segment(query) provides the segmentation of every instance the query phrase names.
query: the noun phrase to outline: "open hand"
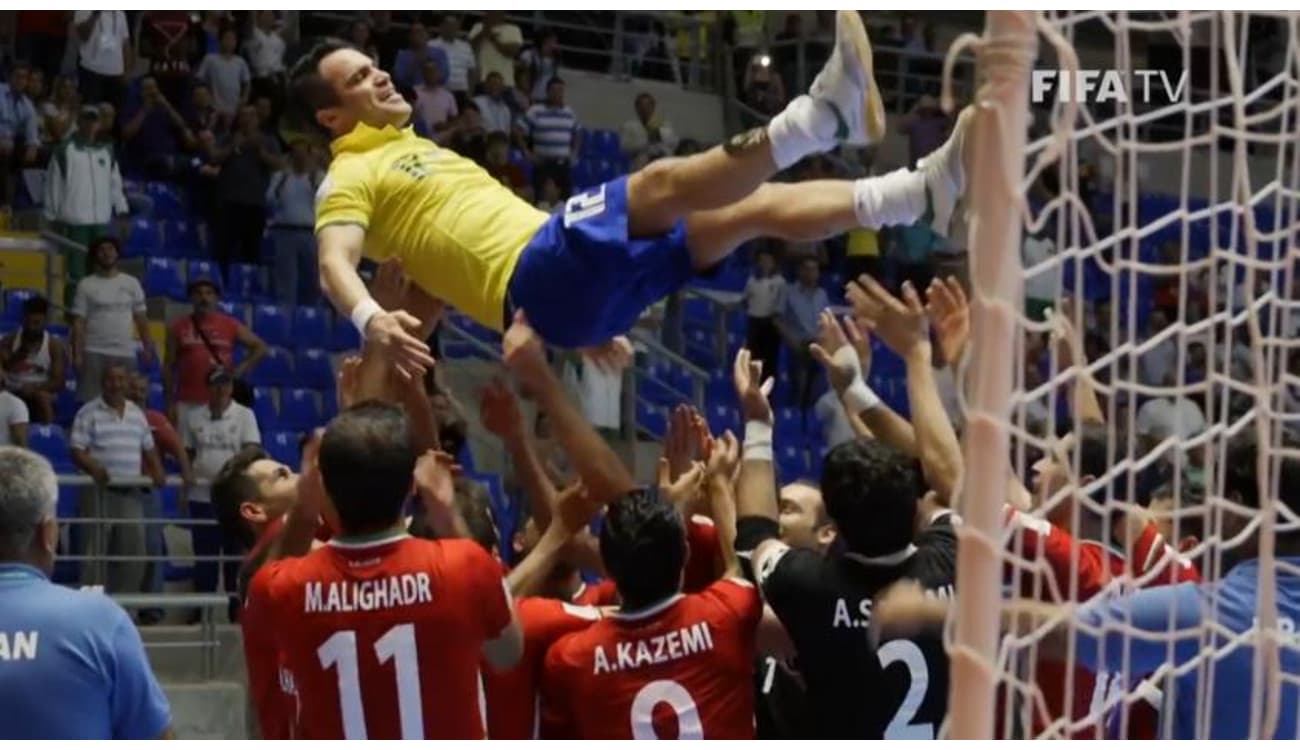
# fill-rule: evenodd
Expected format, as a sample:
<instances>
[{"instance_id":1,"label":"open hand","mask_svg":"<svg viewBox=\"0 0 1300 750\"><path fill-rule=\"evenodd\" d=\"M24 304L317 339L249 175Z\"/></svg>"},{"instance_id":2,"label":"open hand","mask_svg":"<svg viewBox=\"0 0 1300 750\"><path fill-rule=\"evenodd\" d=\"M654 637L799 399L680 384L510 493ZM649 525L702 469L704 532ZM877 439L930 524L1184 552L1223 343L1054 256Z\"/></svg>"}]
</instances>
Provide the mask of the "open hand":
<instances>
[{"instance_id":1,"label":"open hand","mask_svg":"<svg viewBox=\"0 0 1300 750\"><path fill-rule=\"evenodd\" d=\"M342 362L337 377L337 399L340 410L345 410L356 404L359 384L359 372L362 362L361 356L348 356Z\"/></svg>"},{"instance_id":2,"label":"open hand","mask_svg":"<svg viewBox=\"0 0 1300 750\"><path fill-rule=\"evenodd\" d=\"M727 430L723 435L713 440L713 446L707 464L707 473L710 478L720 478L730 483L736 475L740 464L740 442L731 430Z\"/></svg>"},{"instance_id":3,"label":"open hand","mask_svg":"<svg viewBox=\"0 0 1300 750\"><path fill-rule=\"evenodd\" d=\"M810 353L826 370L829 381L836 392L842 394L852 383L856 377L867 377L871 360L869 339L850 316L846 316L841 324L828 309L820 313L818 341L810 346Z\"/></svg>"},{"instance_id":4,"label":"open hand","mask_svg":"<svg viewBox=\"0 0 1300 750\"><path fill-rule=\"evenodd\" d=\"M915 289L910 282L904 282L902 288L902 299L896 298L875 280L864 274L857 281L848 283L846 295L856 312L866 324L891 350L903 357L910 355L919 347L928 343L926 314Z\"/></svg>"},{"instance_id":5,"label":"open hand","mask_svg":"<svg viewBox=\"0 0 1300 750\"><path fill-rule=\"evenodd\" d=\"M414 472L414 481L419 494L426 504L435 503L445 509L451 509L454 505L454 459L448 454L437 451L427 451L417 460Z\"/></svg>"},{"instance_id":6,"label":"open hand","mask_svg":"<svg viewBox=\"0 0 1300 750\"><path fill-rule=\"evenodd\" d=\"M693 503L699 496L705 475L705 464L698 461L692 462L689 469L675 479L670 479L667 460L661 458L658 465L657 482L660 495L677 507L686 507Z\"/></svg>"},{"instance_id":7,"label":"open hand","mask_svg":"<svg viewBox=\"0 0 1300 750\"><path fill-rule=\"evenodd\" d=\"M602 371L611 374L619 373L631 364L634 352L631 342L626 336L618 336L596 347L584 348L580 350L581 354L590 359Z\"/></svg>"},{"instance_id":8,"label":"open hand","mask_svg":"<svg viewBox=\"0 0 1300 750\"><path fill-rule=\"evenodd\" d=\"M416 335L422 328L421 321L403 310L377 312L368 320L365 337L368 342L373 342L393 365L401 377L408 380L419 378L436 363L427 343Z\"/></svg>"},{"instance_id":9,"label":"open hand","mask_svg":"<svg viewBox=\"0 0 1300 750\"><path fill-rule=\"evenodd\" d=\"M484 387L480 401L480 419L487 430L503 440L519 437L523 431L523 419L518 400L507 384L499 379L494 379Z\"/></svg>"},{"instance_id":10,"label":"open hand","mask_svg":"<svg viewBox=\"0 0 1300 750\"><path fill-rule=\"evenodd\" d=\"M936 335L936 343L945 365L954 366L960 362L965 353L969 340L971 328L969 304L964 290L955 277L950 276L945 280L933 279L926 292L926 310Z\"/></svg>"},{"instance_id":11,"label":"open hand","mask_svg":"<svg viewBox=\"0 0 1300 750\"><path fill-rule=\"evenodd\" d=\"M503 337L502 346L504 363L524 385L532 389L543 370L550 370L541 338L528 322L524 310L518 310L515 315L514 321Z\"/></svg>"},{"instance_id":12,"label":"open hand","mask_svg":"<svg viewBox=\"0 0 1300 750\"><path fill-rule=\"evenodd\" d=\"M750 351L742 347L737 353L733 368L733 381L745 421L761 421L768 424L773 423L773 414L768 398L775 383L770 376L766 382L762 381L762 363L752 360Z\"/></svg>"}]
</instances>

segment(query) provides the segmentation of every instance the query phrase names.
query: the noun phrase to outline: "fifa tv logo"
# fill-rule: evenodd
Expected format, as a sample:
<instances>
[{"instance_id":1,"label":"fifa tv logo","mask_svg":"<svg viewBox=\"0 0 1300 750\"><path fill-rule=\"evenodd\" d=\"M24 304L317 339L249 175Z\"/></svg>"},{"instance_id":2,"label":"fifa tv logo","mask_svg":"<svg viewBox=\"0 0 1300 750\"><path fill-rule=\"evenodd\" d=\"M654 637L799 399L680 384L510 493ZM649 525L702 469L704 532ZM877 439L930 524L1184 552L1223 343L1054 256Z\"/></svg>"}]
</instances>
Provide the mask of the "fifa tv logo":
<instances>
[{"instance_id":1,"label":"fifa tv logo","mask_svg":"<svg viewBox=\"0 0 1300 750\"><path fill-rule=\"evenodd\" d=\"M1132 102L1167 104L1180 100L1187 82L1187 70L1182 71L1174 82L1166 70L1141 69L1129 71L1083 69L1079 70L1033 70L1031 81L1031 101L1036 104L1047 103L1052 96L1064 103L1115 103L1126 104ZM1163 89L1164 99L1158 97Z\"/></svg>"}]
</instances>

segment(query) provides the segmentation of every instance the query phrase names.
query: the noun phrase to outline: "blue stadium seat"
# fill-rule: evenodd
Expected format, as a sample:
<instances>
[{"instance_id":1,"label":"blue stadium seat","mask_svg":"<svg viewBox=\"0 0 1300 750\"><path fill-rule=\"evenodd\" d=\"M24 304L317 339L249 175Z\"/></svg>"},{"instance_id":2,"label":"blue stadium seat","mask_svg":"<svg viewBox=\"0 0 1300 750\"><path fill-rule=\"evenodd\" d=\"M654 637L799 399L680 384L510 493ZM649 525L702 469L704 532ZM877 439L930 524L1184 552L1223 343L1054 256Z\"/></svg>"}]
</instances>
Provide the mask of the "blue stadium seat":
<instances>
[{"instance_id":1,"label":"blue stadium seat","mask_svg":"<svg viewBox=\"0 0 1300 750\"><path fill-rule=\"evenodd\" d=\"M270 347L265 357L248 374L248 378L251 384L257 386L271 386L294 385L294 372L293 359L287 350L275 347Z\"/></svg>"},{"instance_id":2,"label":"blue stadium seat","mask_svg":"<svg viewBox=\"0 0 1300 750\"><path fill-rule=\"evenodd\" d=\"M281 391L280 424L286 427L302 431L313 429L323 422L320 401L317 390L302 388L290 388Z\"/></svg>"},{"instance_id":3,"label":"blue stadium seat","mask_svg":"<svg viewBox=\"0 0 1300 750\"><path fill-rule=\"evenodd\" d=\"M666 430L667 420L666 412L663 407L638 399L637 404L637 421L641 428L656 438L663 436Z\"/></svg>"},{"instance_id":4,"label":"blue stadium seat","mask_svg":"<svg viewBox=\"0 0 1300 750\"><path fill-rule=\"evenodd\" d=\"M4 291L4 319L12 321L19 321L22 317L22 306L29 299L42 295L39 291L28 288L15 288Z\"/></svg>"},{"instance_id":5,"label":"blue stadium seat","mask_svg":"<svg viewBox=\"0 0 1300 750\"><path fill-rule=\"evenodd\" d=\"M254 306L252 329L255 333L271 346L289 346L294 339L291 329L291 318L285 308L276 305L261 304Z\"/></svg>"},{"instance_id":6,"label":"blue stadium seat","mask_svg":"<svg viewBox=\"0 0 1300 750\"><path fill-rule=\"evenodd\" d=\"M262 270L260 266L248 264L232 264L229 268L225 296L231 299L242 301L253 302L265 300L265 287L262 276Z\"/></svg>"},{"instance_id":7,"label":"blue stadium seat","mask_svg":"<svg viewBox=\"0 0 1300 750\"><path fill-rule=\"evenodd\" d=\"M160 257L149 257L146 263L143 287L148 297L164 297L176 300L182 300L186 299L185 286L178 263L175 259Z\"/></svg>"},{"instance_id":8,"label":"blue stadium seat","mask_svg":"<svg viewBox=\"0 0 1300 750\"><path fill-rule=\"evenodd\" d=\"M75 379L70 379L65 382L65 388L58 392L55 397L54 409L55 413L55 421L60 424L70 424L74 418L81 405L76 396L76 384Z\"/></svg>"},{"instance_id":9,"label":"blue stadium seat","mask_svg":"<svg viewBox=\"0 0 1300 750\"><path fill-rule=\"evenodd\" d=\"M169 221L165 226L164 233L165 243L169 254L175 257L200 258L204 256L204 245L196 222L180 219Z\"/></svg>"},{"instance_id":10,"label":"blue stadium seat","mask_svg":"<svg viewBox=\"0 0 1300 750\"><path fill-rule=\"evenodd\" d=\"M321 349L306 349L298 351L296 359L296 368L298 385L324 390L333 388L335 384L335 373L328 353Z\"/></svg>"},{"instance_id":11,"label":"blue stadium seat","mask_svg":"<svg viewBox=\"0 0 1300 750\"><path fill-rule=\"evenodd\" d=\"M146 404L147 408L156 411L165 411L166 406L164 389L161 383L154 382L149 384L147 393Z\"/></svg>"},{"instance_id":12,"label":"blue stadium seat","mask_svg":"<svg viewBox=\"0 0 1300 750\"><path fill-rule=\"evenodd\" d=\"M188 214L185 197L178 187L162 182L149 182L145 184L143 192L154 202L153 214L159 218L166 219L185 219Z\"/></svg>"},{"instance_id":13,"label":"blue stadium seat","mask_svg":"<svg viewBox=\"0 0 1300 750\"><path fill-rule=\"evenodd\" d=\"M720 435L730 428L737 436L741 436L740 414L736 408L727 405L713 404L708 407L705 417L714 435Z\"/></svg>"},{"instance_id":14,"label":"blue stadium seat","mask_svg":"<svg viewBox=\"0 0 1300 750\"><path fill-rule=\"evenodd\" d=\"M202 278L211 280L216 283L219 292L224 289L224 282L220 267L216 262L209 260L190 260L187 264L187 283Z\"/></svg>"},{"instance_id":15,"label":"blue stadium seat","mask_svg":"<svg viewBox=\"0 0 1300 750\"><path fill-rule=\"evenodd\" d=\"M226 314L234 318L242 324L248 325L252 316L252 305L248 303L236 302L222 300L217 302L217 309Z\"/></svg>"},{"instance_id":16,"label":"blue stadium seat","mask_svg":"<svg viewBox=\"0 0 1300 750\"><path fill-rule=\"evenodd\" d=\"M292 333L295 344L300 347L315 348L327 348L331 342L330 330L331 326L331 316L329 312L321 308L304 306L296 309L294 313Z\"/></svg>"},{"instance_id":17,"label":"blue stadium seat","mask_svg":"<svg viewBox=\"0 0 1300 750\"><path fill-rule=\"evenodd\" d=\"M336 352L359 350L361 346L361 336L349 319L338 317L334 320L330 349Z\"/></svg>"},{"instance_id":18,"label":"blue stadium seat","mask_svg":"<svg viewBox=\"0 0 1300 750\"><path fill-rule=\"evenodd\" d=\"M618 133L612 130L597 129L588 131L584 134L583 151L590 156L606 159L615 159L621 156L620 139Z\"/></svg>"},{"instance_id":19,"label":"blue stadium seat","mask_svg":"<svg viewBox=\"0 0 1300 750\"><path fill-rule=\"evenodd\" d=\"M776 420L777 445L793 442L802 442L805 430L803 415L800 410L788 407L777 409Z\"/></svg>"},{"instance_id":20,"label":"blue stadium seat","mask_svg":"<svg viewBox=\"0 0 1300 750\"><path fill-rule=\"evenodd\" d=\"M780 481L785 483L806 477L810 474L807 454L802 445L788 445L784 446L777 446L777 462L780 473Z\"/></svg>"},{"instance_id":21,"label":"blue stadium seat","mask_svg":"<svg viewBox=\"0 0 1300 750\"><path fill-rule=\"evenodd\" d=\"M260 429L266 431L279 422L279 414L276 404L275 389L264 386L253 387L253 403L252 408Z\"/></svg>"},{"instance_id":22,"label":"blue stadium seat","mask_svg":"<svg viewBox=\"0 0 1300 750\"><path fill-rule=\"evenodd\" d=\"M148 218L137 218L131 221L129 232L123 245L122 252L124 257L153 257L163 254L163 237L160 225Z\"/></svg>"},{"instance_id":23,"label":"blue stadium seat","mask_svg":"<svg viewBox=\"0 0 1300 750\"><path fill-rule=\"evenodd\" d=\"M337 388L320 391L321 399L321 424L327 423L337 416L339 411Z\"/></svg>"},{"instance_id":24,"label":"blue stadium seat","mask_svg":"<svg viewBox=\"0 0 1300 750\"><path fill-rule=\"evenodd\" d=\"M300 434L292 431L275 431L264 436L264 446L272 458L296 470L301 464Z\"/></svg>"},{"instance_id":25,"label":"blue stadium seat","mask_svg":"<svg viewBox=\"0 0 1300 750\"><path fill-rule=\"evenodd\" d=\"M595 175L594 162L591 158L587 158L579 160L571 166L571 178L573 190L577 192L585 190L599 183Z\"/></svg>"},{"instance_id":26,"label":"blue stadium seat","mask_svg":"<svg viewBox=\"0 0 1300 750\"><path fill-rule=\"evenodd\" d=\"M68 437L61 426L55 425L44 425L32 424L29 428L29 448L48 459L56 471L61 472L71 471L74 469L71 459Z\"/></svg>"}]
</instances>

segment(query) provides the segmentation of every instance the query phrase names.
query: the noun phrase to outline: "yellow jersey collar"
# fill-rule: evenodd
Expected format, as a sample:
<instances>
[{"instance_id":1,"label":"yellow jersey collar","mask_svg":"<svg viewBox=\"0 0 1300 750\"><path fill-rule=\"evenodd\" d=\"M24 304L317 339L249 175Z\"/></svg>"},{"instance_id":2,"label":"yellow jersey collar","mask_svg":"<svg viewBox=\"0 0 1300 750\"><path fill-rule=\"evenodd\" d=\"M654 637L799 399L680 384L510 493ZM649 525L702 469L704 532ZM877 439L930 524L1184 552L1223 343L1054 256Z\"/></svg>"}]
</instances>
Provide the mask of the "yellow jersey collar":
<instances>
[{"instance_id":1,"label":"yellow jersey collar","mask_svg":"<svg viewBox=\"0 0 1300 750\"><path fill-rule=\"evenodd\" d=\"M352 131L331 141L331 155L337 155L343 152L365 152L395 140L404 139L413 139L417 137L411 125L400 129L391 125L386 125L381 128L377 128L363 123L358 123Z\"/></svg>"}]
</instances>

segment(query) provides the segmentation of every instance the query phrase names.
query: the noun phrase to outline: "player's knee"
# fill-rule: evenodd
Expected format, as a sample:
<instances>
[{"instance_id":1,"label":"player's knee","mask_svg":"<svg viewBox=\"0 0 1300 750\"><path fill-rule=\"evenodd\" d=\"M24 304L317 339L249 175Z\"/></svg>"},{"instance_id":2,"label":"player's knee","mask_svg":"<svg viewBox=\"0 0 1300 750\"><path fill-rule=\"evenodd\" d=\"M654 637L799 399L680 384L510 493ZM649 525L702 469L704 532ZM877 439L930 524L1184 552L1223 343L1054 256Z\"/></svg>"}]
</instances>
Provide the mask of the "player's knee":
<instances>
[{"instance_id":1,"label":"player's knee","mask_svg":"<svg viewBox=\"0 0 1300 750\"><path fill-rule=\"evenodd\" d=\"M635 186L629 191L635 195L636 203L647 212L666 214L673 213L684 213L686 209L681 206L681 191L676 187L677 163L681 160L673 158L664 158L651 163L634 175Z\"/></svg>"}]
</instances>

